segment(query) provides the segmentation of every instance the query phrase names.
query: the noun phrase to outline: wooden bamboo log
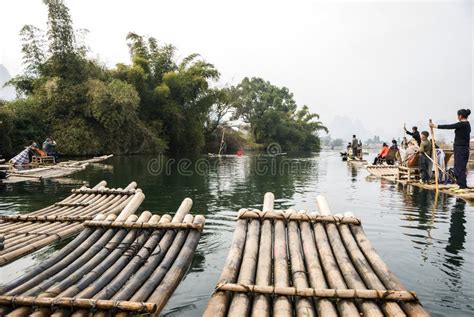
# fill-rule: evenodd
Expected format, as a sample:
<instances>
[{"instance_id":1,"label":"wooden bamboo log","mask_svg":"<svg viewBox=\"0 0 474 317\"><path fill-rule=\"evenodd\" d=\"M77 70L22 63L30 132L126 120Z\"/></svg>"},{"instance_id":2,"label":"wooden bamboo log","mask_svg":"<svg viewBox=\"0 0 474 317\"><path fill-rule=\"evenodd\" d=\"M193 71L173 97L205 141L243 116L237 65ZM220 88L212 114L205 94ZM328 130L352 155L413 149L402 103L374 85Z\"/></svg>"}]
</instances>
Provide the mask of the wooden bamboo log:
<instances>
[{"instance_id":1,"label":"wooden bamboo log","mask_svg":"<svg viewBox=\"0 0 474 317\"><path fill-rule=\"evenodd\" d=\"M145 197L145 195L139 190L137 190L136 193L131 200L118 216L116 220L118 222L122 222L126 220L130 215L134 214L143 201Z\"/></svg>"},{"instance_id":2,"label":"wooden bamboo log","mask_svg":"<svg viewBox=\"0 0 474 317\"><path fill-rule=\"evenodd\" d=\"M0 295L0 304L3 305L16 306L20 305L29 306L50 307L55 306L67 308L100 309L112 310L114 309L136 313L152 313L156 311L156 305L152 303L142 303L122 301L100 300L83 299L73 298L50 298L46 297L40 298L29 296L14 296Z\"/></svg>"},{"instance_id":3,"label":"wooden bamboo log","mask_svg":"<svg viewBox=\"0 0 474 317\"><path fill-rule=\"evenodd\" d=\"M328 288L321 265L314 237L313 231L309 222L300 222L299 224L300 228L304 258L308 274L308 281L312 288L319 289L326 289ZM338 317L337 311L333 303L328 299L315 298L314 301L315 308L318 316L333 317Z\"/></svg>"},{"instance_id":4,"label":"wooden bamboo log","mask_svg":"<svg viewBox=\"0 0 474 317\"><path fill-rule=\"evenodd\" d=\"M98 252L108 243L115 233L114 231L106 232L104 233L105 230L96 230L91 236L91 237L81 244L72 252L53 266L35 276L30 280L9 292L8 295L17 295L21 294L28 295L34 295L54 284L56 276L64 271L66 268L70 270L61 276L58 277L62 278L69 274L93 257ZM107 216L106 220L111 218L114 216Z\"/></svg>"},{"instance_id":5,"label":"wooden bamboo log","mask_svg":"<svg viewBox=\"0 0 474 317\"><path fill-rule=\"evenodd\" d=\"M38 285L22 294L28 296L37 295L37 297L56 297L67 287L82 277L83 274L93 268L99 263L103 261L105 257L109 254L111 249L122 241L127 234L127 230L110 230L110 232L106 232L103 236L109 237L104 242L108 245L99 244L101 248L97 248L97 243L83 254L80 258L57 274L45 281L43 281ZM11 312L7 317L19 317L30 313L30 307L22 307ZM136 220L139 218L135 215L131 215L128 219L129 221ZM85 257L83 255L87 255L85 258L89 257L88 262L81 262L80 259ZM110 239L111 234L114 236ZM95 246L97 250L93 250Z\"/></svg>"},{"instance_id":6,"label":"wooden bamboo log","mask_svg":"<svg viewBox=\"0 0 474 317\"><path fill-rule=\"evenodd\" d=\"M136 272L133 279L129 280L120 291L115 294L111 299L118 300L124 298L128 299L139 289L158 266L166 254L172 243L176 235L175 230L168 230L155 248L145 264ZM173 218L171 222L182 222L186 214L188 213L192 206L192 200L188 198L184 199Z\"/></svg>"},{"instance_id":7,"label":"wooden bamboo log","mask_svg":"<svg viewBox=\"0 0 474 317\"><path fill-rule=\"evenodd\" d=\"M274 285L277 287L289 287L289 281L288 262L286 228L284 220L275 220L274 225L274 252L273 250L274 257L273 261L274 269ZM273 307L273 315L276 317L293 317L292 304L290 300L287 296L278 296L274 298Z\"/></svg>"},{"instance_id":8,"label":"wooden bamboo log","mask_svg":"<svg viewBox=\"0 0 474 317\"><path fill-rule=\"evenodd\" d=\"M268 219L264 219L261 228L261 233L260 244L258 254L258 262L256 276L256 285L270 285L272 281L272 222ZM254 299L252 309L251 316L257 317L260 316L270 316L270 302L268 296L262 295L257 295ZM268 192L264 195L264 199L262 211L265 212L272 212L274 207L274 195Z\"/></svg>"},{"instance_id":9,"label":"wooden bamboo log","mask_svg":"<svg viewBox=\"0 0 474 317\"><path fill-rule=\"evenodd\" d=\"M290 257L290 265L293 284L296 288L308 288L309 286L306 276L306 269L304 263L302 251L301 240L298 228L298 223L295 221L290 221L288 225L288 246ZM312 305L311 301L306 298L299 297L295 299L296 303L296 316L317 316Z\"/></svg>"},{"instance_id":10,"label":"wooden bamboo log","mask_svg":"<svg viewBox=\"0 0 474 317\"><path fill-rule=\"evenodd\" d=\"M67 297L90 298L101 289L115 276L120 272L132 257L133 257L149 238L151 232L144 232L134 240L132 244L125 248L125 245L127 237L123 240L121 244L115 248L113 252L102 262L91 271L83 276L78 282L68 288L58 295L58 297ZM137 220L137 223L143 223L146 221L153 223L157 223L160 217L156 215L154 216L148 211L144 211ZM64 309L57 309L52 316L56 317L63 316L69 316L69 312ZM79 312L86 316L87 316L88 312L89 311ZM120 254L116 258L113 253Z\"/></svg>"},{"instance_id":11,"label":"wooden bamboo log","mask_svg":"<svg viewBox=\"0 0 474 317\"><path fill-rule=\"evenodd\" d=\"M255 274L257 263L260 228L260 221L252 218L249 222L245 247L241 266L238 278L238 283L249 284L254 284L255 280ZM250 311L250 297L246 294L235 294L232 299L229 309L228 315L229 317L238 316L247 316Z\"/></svg>"},{"instance_id":12,"label":"wooden bamboo log","mask_svg":"<svg viewBox=\"0 0 474 317\"><path fill-rule=\"evenodd\" d=\"M188 231L180 231L175 237L172 243L165 256L159 265L141 287L135 292L131 298L131 301L141 301L140 299L146 300L153 292L156 289L167 273L169 269L173 264L184 244L188 235ZM192 223L194 218L192 215L189 214L184 217L184 223Z\"/></svg>"},{"instance_id":13,"label":"wooden bamboo log","mask_svg":"<svg viewBox=\"0 0 474 317\"><path fill-rule=\"evenodd\" d=\"M246 219L241 219L237 221L232 241L228 255L223 269L219 279L219 283L236 282L241 264L242 259L246 242L246 233L248 224ZM228 308L231 295L223 291L216 291L211 297L203 316L206 317L221 317L225 316Z\"/></svg>"},{"instance_id":14,"label":"wooden bamboo log","mask_svg":"<svg viewBox=\"0 0 474 317\"><path fill-rule=\"evenodd\" d=\"M328 238L324 225L320 223L313 224L315 236L315 240L317 241L317 248L326 278L327 282L332 289L347 289L345 282L337 264L330 244ZM354 316L359 315L358 309L353 302L346 300L337 301L337 307L341 316ZM330 215L329 209L325 200L321 195L317 197L318 206L322 215Z\"/></svg>"},{"instance_id":15,"label":"wooden bamboo log","mask_svg":"<svg viewBox=\"0 0 474 317\"><path fill-rule=\"evenodd\" d=\"M287 212L283 213L272 211L263 212L255 210L250 210L246 209L239 212L238 219L258 219L265 220L263 219L293 221L291 220L302 221L306 221L327 223L331 223L342 224L340 223L349 224L360 225L361 223L360 219L353 217L347 217L341 216L337 217L332 215L320 215L313 213L309 214L307 213Z\"/></svg>"},{"instance_id":16,"label":"wooden bamboo log","mask_svg":"<svg viewBox=\"0 0 474 317\"><path fill-rule=\"evenodd\" d=\"M172 267L168 271L163 280L147 300L149 302L155 303L157 305L157 309L155 315L159 314L166 304L174 291L183 278L192 261L193 256L199 242L201 232L197 231L191 231L188 235L186 241L177 258L173 263ZM204 216L198 214L194 219L194 223L204 226L205 220Z\"/></svg>"},{"instance_id":17,"label":"wooden bamboo log","mask_svg":"<svg viewBox=\"0 0 474 317\"><path fill-rule=\"evenodd\" d=\"M354 267L347 253L341 238L337 227L333 224L326 224L326 230L335 258L344 278L344 280L348 287L352 289L366 289L366 287L358 273ZM377 304L371 301L356 302L364 315L370 317L383 317L383 314ZM324 203L326 210L325 212L330 212L330 210L323 196L318 197L318 203L324 200Z\"/></svg>"},{"instance_id":18,"label":"wooden bamboo log","mask_svg":"<svg viewBox=\"0 0 474 317\"><path fill-rule=\"evenodd\" d=\"M140 250L127 265L127 266L116 274L112 271L115 275L111 276L101 276L97 282L82 291L82 292L77 295L81 297L109 298L116 294L129 279L138 269L143 263L145 259L148 259L152 251L160 241L166 231L160 230L153 233ZM167 215L163 215L160 220L160 223L166 223L171 221L171 216ZM113 277L111 281L107 280Z\"/></svg>"},{"instance_id":19,"label":"wooden bamboo log","mask_svg":"<svg viewBox=\"0 0 474 317\"><path fill-rule=\"evenodd\" d=\"M150 229L154 230L161 229L185 229L202 230L203 226L199 224L189 223L137 223L139 222L134 223L120 222L114 221L116 222L92 221L86 221L84 224L85 227L93 227L112 228L135 229Z\"/></svg>"},{"instance_id":20,"label":"wooden bamboo log","mask_svg":"<svg viewBox=\"0 0 474 317\"><path fill-rule=\"evenodd\" d=\"M364 256L358 246L350 230L349 226L345 225L340 225L339 229L342 239L350 257L352 262L361 276L368 288L382 290L386 289L382 282L381 282ZM389 302L383 302L381 305L386 316L401 317L406 315L397 303ZM345 213L345 215L352 215L349 213Z\"/></svg>"},{"instance_id":21,"label":"wooden bamboo log","mask_svg":"<svg viewBox=\"0 0 474 317\"><path fill-rule=\"evenodd\" d=\"M223 283L217 285L216 289L220 291L226 291L238 293L248 293L287 296L295 296L309 298L345 299L359 299L383 301L417 301L417 297L415 292L406 291L386 290L358 289L320 289L308 288L286 287L251 285L231 283Z\"/></svg>"},{"instance_id":22,"label":"wooden bamboo log","mask_svg":"<svg viewBox=\"0 0 474 317\"><path fill-rule=\"evenodd\" d=\"M362 227L358 226L350 226L352 232L358 244L360 249L381 281L382 281L386 288L396 290L406 290L397 277L392 273L384 262L377 253L363 231ZM407 302L401 302L400 304L405 312L410 316L415 316L420 317L429 315L419 303Z\"/></svg>"},{"instance_id":23,"label":"wooden bamboo log","mask_svg":"<svg viewBox=\"0 0 474 317\"><path fill-rule=\"evenodd\" d=\"M59 251L54 254L46 260L41 262L38 266L35 267L16 279L4 285L0 286L0 294L5 294L9 291L29 280L31 280L55 264L68 255L81 245L85 241L89 238L93 231L92 229L86 229L79 234L76 238ZM97 215L94 219L101 220L105 219L104 215Z\"/></svg>"}]
</instances>

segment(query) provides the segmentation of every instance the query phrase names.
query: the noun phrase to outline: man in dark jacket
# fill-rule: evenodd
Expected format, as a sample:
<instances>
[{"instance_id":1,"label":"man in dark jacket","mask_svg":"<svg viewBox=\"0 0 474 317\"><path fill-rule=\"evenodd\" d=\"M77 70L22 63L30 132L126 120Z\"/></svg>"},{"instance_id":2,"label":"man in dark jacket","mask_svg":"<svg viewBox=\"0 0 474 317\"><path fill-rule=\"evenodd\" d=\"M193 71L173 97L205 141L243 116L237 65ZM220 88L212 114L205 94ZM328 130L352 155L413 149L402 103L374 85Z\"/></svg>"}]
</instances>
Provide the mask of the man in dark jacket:
<instances>
[{"instance_id":1,"label":"man in dark jacket","mask_svg":"<svg viewBox=\"0 0 474 317\"><path fill-rule=\"evenodd\" d=\"M404 129L407 134L411 136L417 141L419 147L421 144L421 137L417 127L415 126L412 127L412 132L409 132L404 125Z\"/></svg>"}]
</instances>

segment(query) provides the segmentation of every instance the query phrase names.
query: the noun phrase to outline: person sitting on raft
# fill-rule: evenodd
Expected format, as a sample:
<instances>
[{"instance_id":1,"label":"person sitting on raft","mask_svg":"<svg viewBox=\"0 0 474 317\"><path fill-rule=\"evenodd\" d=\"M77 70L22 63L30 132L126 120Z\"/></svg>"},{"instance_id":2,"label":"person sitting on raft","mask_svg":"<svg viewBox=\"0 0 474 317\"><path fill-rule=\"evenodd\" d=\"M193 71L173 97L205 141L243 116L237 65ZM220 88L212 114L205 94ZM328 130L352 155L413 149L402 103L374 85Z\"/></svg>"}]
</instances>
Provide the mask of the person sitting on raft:
<instances>
[{"instance_id":1,"label":"person sitting on raft","mask_svg":"<svg viewBox=\"0 0 474 317\"><path fill-rule=\"evenodd\" d=\"M469 152L471 127L468 118L471 113L471 109L461 109L457 111L458 123L443 125L437 125L433 123L429 123L431 127L441 129L455 129L454 147L453 145L454 153L454 173L456 178L456 182L460 189L467 189L467 166L469 159Z\"/></svg>"},{"instance_id":2,"label":"person sitting on raft","mask_svg":"<svg viewBox=\"0 0 474 317\"><path fill-rule=\"evenodd\" d=\"M50 137L49 137L43 142L42 147L43 151L45 152L47 156L53 156L55 159L56 162L58 158L58 152L57 154L56 147L57 143Z\"/></svg>"},{"instance_id":3,"label":"person sitting on raft","mask_svg":"<svg viewBox=\"0 0 474 317\"><path fill-rule=\"evenodd\" d=\"M374 165L378 164L378 162L382 159L384 159L387 155L390 149L386 143L383 143L382 149L379 152L377 156L374 160Z\"/></svg>"},{"instance_id":4,"label":"person sitting on raft","mask_svg":"<svg viewBox=\"0 0 474 317\"><path fill-rule=\"evenodd\" d=\"M36 155L37 145L34 141L31 141L27 147L13 158L8 161L15 166L27 165L31 161L33 156Z\"/></svg>"},{"instance_id":5,"label":"person sitting on raft","mask_svg":"<svg viewBox=\"0 0 474 317\"><path fill-rule=\"evenodd\" d=\"M415 126L412 127L412 132L409 132L406 128L406 126L404 126L404 129L407 134L413 137L413 140L414 138L420 147L421 143L421 139L419 131L418 133L418 128Z\"/></svg>"},{"instance_id":6,"label":"person sitting on raft","mask_svg":"<svg viewBox=\"0 0 474 317\"><path fill-rule=\"evenodd\" d=\"M421 143L419 149L420 154L419 158L420 178L421 176L420 182L428 184L431 178L432 164L430 159L432 156L432 147L431 143L428 138L430 134L426 131L421 132Z\"/></svg>"}]
</instances>

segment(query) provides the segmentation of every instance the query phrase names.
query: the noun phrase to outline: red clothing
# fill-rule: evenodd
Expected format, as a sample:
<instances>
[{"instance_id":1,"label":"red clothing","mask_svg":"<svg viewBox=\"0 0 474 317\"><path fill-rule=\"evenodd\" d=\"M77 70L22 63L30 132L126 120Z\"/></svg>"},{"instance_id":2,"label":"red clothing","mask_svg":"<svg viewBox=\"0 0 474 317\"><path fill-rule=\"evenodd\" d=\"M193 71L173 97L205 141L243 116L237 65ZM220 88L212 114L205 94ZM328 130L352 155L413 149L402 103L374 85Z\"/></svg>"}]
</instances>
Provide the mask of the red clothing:
<instances>
[{"instance_id":1,"label":"red clothing","mask_svg":"<svg viewBox=\"0 0 474 317\"><path fill-rule=\"evenodd\" d=\"M386 157L389 152L389 148L388 146L384 146L380 151L378 155L378 156L382 158Z\"/></svg>"}]
</instances>

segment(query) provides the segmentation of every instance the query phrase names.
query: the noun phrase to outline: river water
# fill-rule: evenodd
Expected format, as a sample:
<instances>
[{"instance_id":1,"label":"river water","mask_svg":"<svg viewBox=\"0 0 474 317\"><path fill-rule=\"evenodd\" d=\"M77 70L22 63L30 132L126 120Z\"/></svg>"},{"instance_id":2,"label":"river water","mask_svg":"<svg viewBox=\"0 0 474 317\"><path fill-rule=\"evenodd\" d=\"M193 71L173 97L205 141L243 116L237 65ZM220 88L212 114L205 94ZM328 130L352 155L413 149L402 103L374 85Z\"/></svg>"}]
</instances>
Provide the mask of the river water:
<instances>
[{"instance_id":1,"label":"river water","mask_svg":"<svg viewBox=\"0 0 474 317\"><path fill-rule=\"evenodd\" d=\"M365 169L347 166L335 151L323 151L312 155L293 157L249 156L220 158L204 158L191 160L141 156L115 157L106 162L104 166L93 166L71 177L77 183L61 184L50 182L0 185L0 213L26 213L46 206L65 197L84 180L92 186L101 180L106 180L109 187L124 187L134 179L147 196L139 211L148 210L157 213L173 213L185 197L191 197L194 202L192 213L206 215L206 225L190 270L167 305L163 314L169 316L200 316L204 310L224 264L231 241L238 209L248 207L261 208L264 193L268 191L274 192L276 199L276 208L316 209L315 201L318 194L325 195L333 213L352 212L362 219L364 228L370 240L391 269L402 281L408 289L416 291L424 305L433 316L474 316L474 208L462 200L441 194L435 203L435 193L415 188L407 188L387 181L370 179ZM0 269L0 283L13 279L63 245L65 242L40 250Z\"/></svg>"}]
</instances>

